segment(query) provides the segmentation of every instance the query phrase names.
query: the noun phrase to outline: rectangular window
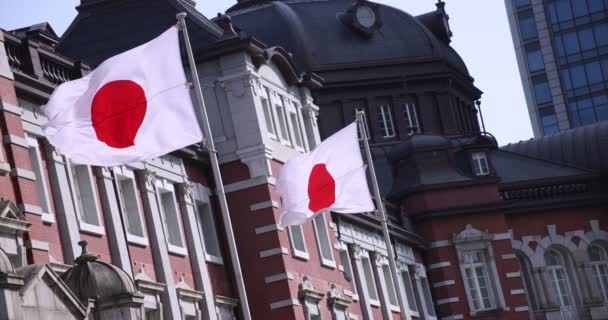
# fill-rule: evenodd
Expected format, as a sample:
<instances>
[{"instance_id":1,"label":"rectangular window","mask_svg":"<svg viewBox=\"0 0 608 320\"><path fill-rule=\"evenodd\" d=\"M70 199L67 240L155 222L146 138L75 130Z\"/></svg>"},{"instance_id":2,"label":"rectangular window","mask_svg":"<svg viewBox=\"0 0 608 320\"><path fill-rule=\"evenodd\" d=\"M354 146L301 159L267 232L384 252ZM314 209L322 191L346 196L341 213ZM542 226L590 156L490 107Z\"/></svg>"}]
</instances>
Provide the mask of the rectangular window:
<instances>
[{"instance_id":1,"label":"rectangular window","mask_svg":"<svg viewBox=\"0 0 608 320\"><path fill-rule=\"evenodd\" d=\"M361 260L363 268L363 273L364 275L367 288L368 294L371 300L375 300L372 302L378 303L378 295L375 282L374 276L372 270L370 259L367 257L362 257Z\"/></svg>"},{"instance_id":2,"label":"rectangular window","mask_svg":"<svg viewBox=\"0 0 608 320\"><path fill-rule=\"evenodd\" d=\"M183 240L180 220L178 214L179 210L178 209L173 185L167 181L161 180L157 180L158 191L158 195L164 221L167 237L170 252L176 253L182 255L186 254L185 246Z\"/></svg>"},{"instance_id":3,"label":"rectangular window","mask_svg":"<svg viewBox=\"0 0 608 320\"><path fill-rule=\"evenodd\" d=\"M536 103L539 105L552 102L552 97L551 92L547 78L543 75L544 76L538 76L532 79L533 87L534 90Z\"/></svg>"},{"instance_id":4,"label":"rectangular window","mask_svg":"<svg viewBox=\"0 0 608 320\"><path fill-rule=\"evenodd\" d=\"M478 250L463 253L464 261L463 267L465 275L465 285L469 293L468 297L471 299L470 304L474 311L481 311L496 308L490 286L488 273L483 252Z\"/></svg>"},{"instance_id":5,"label":"rectangular window","mask_svg":"<svg viewBox=\"0 0 608 320\"><path fill-rule=\"evenodd\" d=\"M295 142L298 147L303 147L303 140L302 138L300 124L297 118L297 117L296 113L292 112L290 112L290 118L292 125L294 133L295 138Z\"/></svg>"},{"instance_id":6,"label":"rectangular window","mask_svg":"<svg viewBox=\"0 0 608 320\"><path fill-rule=\"evenodd\" d=\"M369 126L368 128L367 117L364 108L354 108L353 111L353 118L356 122L358 112L363 112L363 121L365 126L366 138L369 139L370 137ZM359 123L358 128L358 136L359 140L361 140L362 134L362 129Z\"/></svg>"},{"instance_id":7,"label":"rectangular window","mask_svg":"<svg viewBox=\"0 0 608 320\"><path fill-rule=\"evenodd\" d=\"M549 108L544 108L539 110L539 114L541 119L541 123L543 128L543 134L546 135L553 134L559 132L559 127L557 118L554 112L551 107Z\"/></svg>"},{"instance_id":8,"label":"rectangular window","mask_svg":"<svg viewBox=\"0 0 608 320\"><path fill-rule=\"evenodd\" d=\"M378 121L379 125L383 138L390 138L395 137L395 132L392 114L391 107L390 105L381 105L378 109Z\"/></svg>"},{"instance_id":9,"label":"rectangular window","mask_svg":"<svg viewBox=\"0 0 608 320\"><path fill-rule=\"evenodd\" d=\"M340 250L339 255L340 255L340 259L343 269L344 275L346 279L350 284L350 288L354 294L355 292L356 294L356 286L354 283L354 276L352 267L349 254L347 249L345 247L344 250Z\"/></svg>"},{"instance_id":10,"label":"rectangular window","mask_svg":"<svg viewBox=\"0 0 608 320\"><path fill-rule=\"evenodd\" d=\"M305 240L303 233L303 229L301 225L289 226L289 232L292 249L293 256L303 259L309 259L309 255L307 251Z\"/></svg>"},{"instance_id":11,"label":"rectangular window","mask_svg":"<svg viewBox=\"0 0 608 320\"><path fill-rule=\"evenodd\" d=\"M90 167L85 165L77 165L71 164L70 168L72 179L73 192L80 222L82 222L80 226L82 230L97 233L104 232L100 229L101 224L98 210L96 192Z\"/></svg>"},{"instance_id":12,"label":"rectangular window","mask_svg":"<svg viewBox=\"0 0 608 320\"><path fill-rule=\"evenodd\" d=\"M555 1L556 5L556 9L558 21L561 22L567 21L573 19L573 13L570 4L570 0L557 0Z\"/></svg>"},{"instance_id":13,"label":"rectangular window","mask_svg":"<svg viewBox=\"0 0 608 320\"><path fill-rule=\"evenodd\" d=\"M604 10L604 0L588 0L589 8L590 13L600 12Z\"/></svg>"},{"instance_id":14,"label":"rectangular window","mask_svg":"<svg viewBox=\"0 0 608 320\"><path fill-rule=\"evenodd\" d=\"M537 37L537 31L535 21L532 12L528 11L523 13L519 15L519 22L520 32L523 40L526 41Z\"/></svg>"},{"instance_id":15,"label":"rectangular window","mask_svg":"<svg viewBox=\"0 0 608 320\"><path fill-rule=\"evenodd\" d=\"M223 263L222 258L219 239L217 232L214 216L209 203L195 200L197 212L200 218L200 229L205 247L206 259L218 263Z\"/></svg>"},{"instance_id":16,"label":"rectangular window","mask_svg":"<svg viewBox=\"0 0 608 320\"><path fill-rule=\"evenodd\" d=\"M118 187L119 198L122 209L127 231L127 237L129 241L147 245L145 238L141 216L142 212L139 200L139 192L134 177L133 172L125 168L121 168L119 169L115 169L115 175Z\"/></svg>"},{"instance_id":17,"label":"rectangular window","mask_svg":"<svg viewBox=\"0 0 608 320\"><path fill-rule=\"evenodd\" d=\"M594 26L594 32L597 45L600 48L608 45L608 24L604 23L605 24L601 24Z\"/></svg>"},{"instance_id":18,"label":"rectangular window","mask_svg":"<svg viewBox=\"0 0 608 320\"><path fill-rule=\"evenodd\" d=\"M414 293L414 289L412 283L409 271L405 270L401 272L401 274L404 286L405 294L408 304L410 310L416 312L418 311L416 300Z\"/></svg>"},{"instance_id":19,"label":"rectangular window","mask_svg":"<svg viewBox=\"0 0 608 320\"><path fill-rule=\"evenodd\" d=\"M36 178L36 188L39 198L40 205L42 210L42 219L46 222L54 222L54 216L52 213L51 197L47 182L47 177L44 163L42 159L41 152L37 138L26 135L29 147L29 154L32 165L32 168Z\"/></svg>"},{"instance_id":20,"label":"rectangular window","mask_svg":"<svg viewBox=\"0 0 608 320\"><path fill-rule=\"evenodd\" d=\"M473 168L474 174L477 176L484 176L489 175L489 167L487 158L487 154L484 152L475 152L472 154Z\"/></svg>"},{"instance_id":21,"label":"rectangular window","mask_svg":"<svg viewBox=\"0 0 608 320\"><path fill-rule=\"evenodd\" d=\"M530 5L530 0L514 0L515 6L518 8Z\"/></svg>"},{"instance_id":22,"label":"rectangular window","mask_svg":"<svg viewBox=\"0 0 608 320\"><path fill-rule=\"evenodd\" d=\"M417 115L416 106L412 103L405 103L407 104L403 104L403 113L407 124L409 129L409 134L416 134L421 132Z\"/></svg>"},{"instance_id":23,"label":"rectangular window","mask_svg":"<svg viewBox=\"0 0 608 320\"><path fill-rule=\"evenodd\" d=\"M424 302L427 310L427 314L434 317L435 316L435 312L431 293L427 278L426 277L422 277L420 278L421 288L423 292L424 300Z\"/></svg>"},{"instance_id":24,"label":"rectangular window","mask_svg":"<svg viewBox=\"0 0 608 320\"><path fill-rule=\"evenodd\" d=\"M314 218L314 226L318 248L320 255L322 259L322 265L332 267L336 267L335 262L333 257L333 253L326 222L325 217L325 213L323 212Z\"/></svg>"},{"instance_id":25,"label":"rectangular window","mask_svg":"<svg viewBox=\"0 0 608 320\"><path fill-rule=\"evenodd\" d=\"M398 303L394 284L390 270L390 268L387 264L382 266L382 271L385 283L386 284L388 293L389 299L390 304L394 306L398 306Z\"/></svg>"},{"instance_id":26,"label":"rectangular window","mask_svg":"<svg viewBox=\"0 0 608 320\"><path fill-rule=\"evenodd\" d=\"M266 125L267 132L273 137L276 138L276 133L275 124L273 118L272 111L270 107L269 101L266 97L261 99L262 104L262 108Z\"/></svg>"},{"instance_id":27,"label":"rectangular window","mask_svg":"<svg viewBox=\"0 0 608 320\"><path fill-rule=\"evenodd\" d=\"M539 71L544 69L544 62L541 50L537 46L533 46L533 47L527 49L527 59L528 67L530 72L534 72Z\"/></svg>"},{"instance_id":28,"label":"rectangular window","mask_svg":"<svg viewBox=\"0 0 608 320\"><path fill-rule=\"evenodd\" d=\"M276 104L276 110L281 134L281 138L286 141L289 141L289 137L287 123L285 115L284 107L281 105Z\"/></svg>"},{"instance_id":29,"label":"rectangular window","mask_svg":"<svg viewBox=\"0 0 608 320\"><path fill-rule=\"evenodd\" d=\"M587 28L579 31L578 32L578 36L580 44L581 51L584 52L590 50L592 50L596 48L596 44L593 33L593 29L591 28Z\"/></svg>"}]
</instances>

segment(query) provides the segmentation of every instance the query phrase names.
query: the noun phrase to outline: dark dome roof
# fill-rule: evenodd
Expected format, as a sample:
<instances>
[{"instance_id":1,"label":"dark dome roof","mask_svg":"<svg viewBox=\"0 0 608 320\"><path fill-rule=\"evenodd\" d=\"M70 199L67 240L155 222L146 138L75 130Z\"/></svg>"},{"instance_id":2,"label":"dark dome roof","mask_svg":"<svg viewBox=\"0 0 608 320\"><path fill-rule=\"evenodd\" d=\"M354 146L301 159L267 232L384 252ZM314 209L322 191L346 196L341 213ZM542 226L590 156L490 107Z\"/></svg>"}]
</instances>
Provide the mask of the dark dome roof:
<instances>
[{"instance_id":1,"label":"dark dome roof","mask_svg":"<svg viewBox=\"0 0 608 320\"><path fill-rule=\"evenodd\" d=\"M419 19L405 12L386 5L378 4L378 10L382 24L371 37L363 37L342 22L339 16L352 6L354 0L290 0L282 1L260 0L245 0L229 9L227 13L232 17L232 21L236 27L269 45L279 45L291 52L298 67L308 71L313 71L329 66L357 63L371 63L378 62L389 63L393 61L435 59L444 60L447 64L468 75L467 69L462 59L446 42L442 41Z\"/></svg>"},{"instance_id":2,"label":"dark dome roof","mask_svg":"<svg viewBox=\"0 0 608 320\"><path fill-rule=\"evenodd\" d=\"M115 298L119 296L130 295L137 293L133 282L129 275L123 270L111 264L102 261L98 261L96 256L87 254L85 250L83 255L76 259L76 265L64 273L61 278L83 303L87 304L91 298L101 301L107 298Z\"/></svg>"}]
</instances>

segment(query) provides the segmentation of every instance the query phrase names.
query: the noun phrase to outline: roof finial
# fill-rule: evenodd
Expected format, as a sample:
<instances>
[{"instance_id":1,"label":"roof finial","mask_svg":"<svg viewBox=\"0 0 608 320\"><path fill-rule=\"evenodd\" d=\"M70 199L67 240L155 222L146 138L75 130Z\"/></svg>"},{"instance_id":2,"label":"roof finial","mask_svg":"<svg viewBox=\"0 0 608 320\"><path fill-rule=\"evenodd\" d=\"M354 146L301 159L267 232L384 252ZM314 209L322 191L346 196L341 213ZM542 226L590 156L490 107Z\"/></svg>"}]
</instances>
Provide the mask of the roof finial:
<instances>
[{"instance_id":1,"label":"roof finial","mask_svg":"<svg viewBox=\"0 0 608 320\"><path fill-rule=\"evenodd\" d=\"M445 7L445 2L442 0L438 0L436 4L437 9L441 11L443 11Z\"/></svg>"},{"instance_id":2,"label":"roof finial","mask_svg":"<svg viewBox=\"0 0 608 320\"><path fill-rule=\"evenodd\" d=\"M95 261L99 258L95 255L89 253L87 249L88 241L84 240L78 242L78 244L81 248L81 254L79 257L75 259L76 264L80 264L86 262Z\"/></svg>"},{"instance_id":3,"label":"roof finial","mask_svg":"<svg viewBox=\"0 0 608 320\"><path fill-rule=\"evenodd\" d=\"M222 30L223 32L221 37L220 40L224 40L237 37L238 33L236 32L232 23L230 15L218 13L218 16L215 22Z\"/></svg>"}]
</instances>

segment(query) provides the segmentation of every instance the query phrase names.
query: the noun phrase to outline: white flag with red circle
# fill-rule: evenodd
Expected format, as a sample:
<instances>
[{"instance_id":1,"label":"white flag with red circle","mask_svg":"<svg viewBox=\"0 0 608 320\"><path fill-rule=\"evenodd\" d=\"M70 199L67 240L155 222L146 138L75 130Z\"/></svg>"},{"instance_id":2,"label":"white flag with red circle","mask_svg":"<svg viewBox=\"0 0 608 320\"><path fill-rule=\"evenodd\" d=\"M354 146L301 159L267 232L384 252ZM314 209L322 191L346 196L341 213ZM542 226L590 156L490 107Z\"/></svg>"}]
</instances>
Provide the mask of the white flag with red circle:
<instances>
[{"instance_id":1,"label":"white flag with red circle","mask_svg":"<svg viewBox=\"0 0 608 320\"><path fill-rule=\"evenodd\" d=\"M281 196L282 204L280 222L280 226L298 225L304 223L317 213L325 211L331 211L350 214L356 213L373 212L375 208L370 194L366 176L366 168L363 163L357 133L357 123L353 123L326 139L315 149L309 153L300 155L286 162L277 178L276 189Z\"/></svg>"},{"instance_id":2,"label":"white flag with red circle","mask_svg":"<svg viewBox=\"0 0 608 320\"><path fill-rule=\"evenodd\" d=\"M177 27L172 27L151 41L106 60L85 77L64 83L56 88L43 110L48 119L43 129L48 140L61 153L67 155L74 163L105 166L120 165L154 158L201 141L202 134L191 99L181 60Z\"/></svg>"}]
</instances>

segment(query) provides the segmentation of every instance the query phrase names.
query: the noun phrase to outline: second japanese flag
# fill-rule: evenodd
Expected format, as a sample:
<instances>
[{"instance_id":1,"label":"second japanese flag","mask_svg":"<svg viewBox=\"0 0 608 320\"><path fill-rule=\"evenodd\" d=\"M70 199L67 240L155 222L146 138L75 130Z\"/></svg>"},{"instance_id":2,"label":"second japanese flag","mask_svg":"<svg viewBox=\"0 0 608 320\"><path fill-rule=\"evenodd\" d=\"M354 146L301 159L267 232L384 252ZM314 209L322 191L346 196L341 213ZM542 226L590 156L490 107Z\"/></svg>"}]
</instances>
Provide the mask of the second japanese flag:
<instances>
[{"instance_id":1,"label":"second japanese flag","mask_svg":"<svg viewBox=\"0 0 608 320\"><path fill-rule=\"evenodd\" d=\"M321 143L316 149L309 153L301 155L288 161L282 168L275 187L282 199L282 207L280 221L280 226L285 226L302 224L319 212L328 210L341 213L361 213L375 210L370 194L357 136L357 124L354 122Z\"/></svg>"}]
</instances>

